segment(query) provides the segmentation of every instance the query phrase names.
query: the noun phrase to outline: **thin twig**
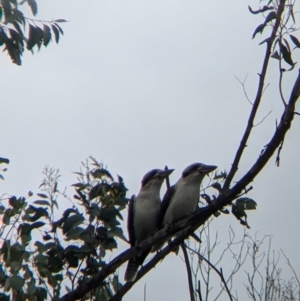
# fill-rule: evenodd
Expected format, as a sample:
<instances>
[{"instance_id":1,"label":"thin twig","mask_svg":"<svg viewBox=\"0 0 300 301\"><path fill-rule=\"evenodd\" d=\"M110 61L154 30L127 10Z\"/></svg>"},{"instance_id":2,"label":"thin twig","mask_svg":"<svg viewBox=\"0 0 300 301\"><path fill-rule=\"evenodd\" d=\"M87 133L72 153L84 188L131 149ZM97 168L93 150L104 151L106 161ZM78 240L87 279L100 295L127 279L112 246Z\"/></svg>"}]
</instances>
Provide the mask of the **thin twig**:
<instances>
[{"instance_id":1,"label":"thin twig","mask_svg":"<svg viewBox=\"0 0 300 301\"><path fill-rule=\"evenodd\" d=\"M248 76L248 74L247 74L243 82L236 76L235 77L239 82L241 85L243 89L243 91L248 102L252 105L254 104L250 101L250 100L248 96L247 92L245 88L245 83Z\"/></svg>"},{"instance_id":2,"label":"thin twig","mask_svg":"<svg viewBox=\"0 0 300 301\"><path fill-rule=\"evenodd\" d=\"M193 284L191 268L188 255L185 244L183 242L180 246L183 252L187 272L189 288L190 295L190 299L191 301L195 301L194 289Z\"/></svg>"},{"instance_id":3,"label":"thin twig","mask_svg":"<svg viewBox=\"0 0 300 301\"><path fill-rule=\"evenodd\" d=\"M199 301L202 301L203 300L202 297L201 291L200 280L198 280L198 287L196 291L197 291L199 299Z\"/></svg>"},{"instance_id":4,"label":"thin twig","mask_svg":"<svg viewBox=\"0 0 300 301\"><path fill-rule=\"evenodd\" d=\"M281 251L283 255L287 261L288 266L289 266L293 273L298 285L298 289L299 299L300 301L300 281L297 275L297 274L291 264L290 261L285 254L281 248Z\"/></svg>"},{"instance_id":5,"label":"thin twig","mask_svg":"<svg viewBox=\"0 0 300 301\"><path fill-rule=\"evenodd\" d=\"M272 111L269 111L269 112L261 121L254 125L252 126L255 127L259 125L270 115Z\"/></svg>"},{"instance_id":6,"label":"thin twig","mask_svg":"<svg viewBox=\"0 0 300 301\"><path fill-rule=\"evenodd\" d=\"M200 258L206 262L219 276L224 285L230 300L233 301L232 297L227 285L225 278L224 279L222 268L220 268L220 271L208 260L204 257L198 252L187 246L186 246L189 250L193 252Z\"/></svg>"},{"instance_id":7,"label":"thin twig","mask_svg":"<svg viewBox=\"0 0 300 301\"><path fill-rule=\"evenodd\" d=\"M283 147L284 139L283 137L283 140L281 142L279 147L278 148L276 159L276 166L279 167L280 163L280 154Z\"/></svg>"}]
</instances>

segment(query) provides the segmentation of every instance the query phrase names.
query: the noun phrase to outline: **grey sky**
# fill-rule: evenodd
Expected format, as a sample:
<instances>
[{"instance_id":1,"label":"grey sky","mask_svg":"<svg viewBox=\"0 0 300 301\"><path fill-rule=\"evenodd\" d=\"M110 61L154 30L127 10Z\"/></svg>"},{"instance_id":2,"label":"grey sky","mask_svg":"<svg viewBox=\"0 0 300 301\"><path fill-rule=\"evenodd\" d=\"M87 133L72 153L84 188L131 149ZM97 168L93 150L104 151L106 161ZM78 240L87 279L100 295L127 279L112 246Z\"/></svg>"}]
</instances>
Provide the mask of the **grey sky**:
<instances>
[{"instance_id":1,"label":"grey sky","mask_svg":"<svg viewBox=\"0 0 300 301\"><path fill-rule=\"evenodd\" d=\"M246 87L250 100L254 97L265 46L257 46L266 34L251 40L253 31L263 20L261 16L249 14L246 3L256 8L258 1L230 1L230 8L227 1L206 2L202 1L157 0L151 1L104 1L96 0L83 2L75 0L39 2L39 19L64 18L71 21L62 25L65 33L58 46L52 44L34 55L24 54L22 68L12 65L5 53L0 56L1 71L1 156L11 158L9 170L5 175L6 179L2 184L2 191L18 195L25 194L30 190L36 191L42 179L41 171L46 164L61 169L63 186L75 183L75 177L71 172L78 170L80 162L91 154L108 165L109 170L124 177L130 194L138 192L142 176L150 169L168 166L177 170L170 177L172 182L176 181L185 167L194 161L218 165L221 170L229 170L251 107L247 101L235 76L243 80L248 73ZM299 273L299 217L300 203L298 195L300 162L299 157L299 118L295 118L292 131L288 133L281 156L281 168L276 168L273 159L253 184L254 188L249 195L258 202L258 211L249 213L250 234L274 234L273 249L283 248ZM270 66L265 97L257 122L263 118L272 110L267 119L255 129L237 175L236 180L249 168L273 133L282 108L277 89L277 63L274 59ZM143 285L147 282L148 300L156 300L157 295L166 285L174 287L163 297L174 300L188 299L188 295L184 263L177 257L170 255L166 260L136 286L124 300L141 300L143 296ZM213 225L214 230L227 229L229 224L242 231L233 215L220 217ZM284 84L286 98L298 73L296 69L286 76ZM182 276L167 279L168 272ZM297 52L295 60L299 61Z\"/></svg>"}]
</instances>

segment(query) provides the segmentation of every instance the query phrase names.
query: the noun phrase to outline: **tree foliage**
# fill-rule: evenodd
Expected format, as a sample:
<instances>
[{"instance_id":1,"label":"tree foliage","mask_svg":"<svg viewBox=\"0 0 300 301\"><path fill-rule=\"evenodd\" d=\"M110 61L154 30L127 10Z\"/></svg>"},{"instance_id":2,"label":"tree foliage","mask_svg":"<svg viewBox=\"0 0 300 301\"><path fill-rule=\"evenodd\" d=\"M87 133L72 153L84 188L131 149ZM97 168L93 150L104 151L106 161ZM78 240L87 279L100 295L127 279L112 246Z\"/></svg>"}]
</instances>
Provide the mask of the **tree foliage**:
<instances>
[{"instance_id":1,"label":"tree foliage","mask_svg":"<svg viewBox=\"0 0 300 301\"><path fill-rule=\"evenodd\" d=\"M28 5L34 17L38 12L38 7L35 0L23 0L19 3L15 0L0 0L0 46L3 46L3 50L7 52L14 64L21 65L22 60L21 58L25 49L33 53L35 47L39 51L43 45L46 48L53 38L57 44L59 42L60 36L64 34L63 30L59 24L59 23L67 21L63 19L59 19L48 21L32 19L25 16L21 10L22 5Z\"/></svg>"},{"instance_id":2,"label":"tree foliage","mask_svg":"<svg viewBox=\"0 0 300 301\"><path fill-rule=\"evenodd\" d=\"M266 47L255 98L251 102L251 108L246 126L229 171L216 173L201 194L202 199L206 202L199 210L168 227L162 229L135 247L130 248L111 259L107 254L118 247L118 239L127 241L120 225L128 201L127 190L123 179L119 176L115 179L105 166L92 157L82 164L82 170L77 173L78 181L72 185L75 193L71 198L59 186L59 172L47 167L44 172L44 179L37 194L30 192L26 197L2 196L0 211L3 222L0 229L2 244L0 251L3 261L0 265L0 283L3 288L0 299L9 300L11 295L16 300L91 300L121 300L128 290L166 256L181 246L184 251L184 240L192 235L200 243L194 232L214 217L219 217L230 212L227 207L231 207L232 214L243 226L250 228L247 218L247 210L255 210L258 204L247 195L252 189L251 183L276 152L276 163L279 167L281 151L285 137L297 112L295 106L300 94L300 73L296 76L295 83L289 97L285 98L283 93L282 80L286 72L294 69L293 51L299 49L300 43L294 32L296 31L293 3L283 0L274 0L256 10L249 7L251 14L261 14L264 21L255 28L252 38L257 38L259 34L265 35L260 47ZM254 121L263 99L268 66L275 58L279 63L279 93L283 106L281 117L272 136L266 143L258 158L240 179L236 179L236 173L254 127ZM14 57L21 55L22 51L18 50L20 45L24 48L25 37L19 26L29 22L26 46L28 50L48 45L52 34L57 42L62 31L57 23L65 20L56 20L52 22L39 21L43 28L22 17L14 1L1 0L5 20L0 32L5 48L15 63L21 62ZM173 234L174 239L143 266L139 271L135 281L122 284L118 277L118 268L127 260ZM31 7L33 14L37 12L35 1L29 0L25 2ZM70 203L62 214L59 208L59 204ZM6 164L10 163L6 158L0 158L0 163ZM296 46L293 50L291 42ZM192 284L189 289L194 290ZM9 28L7 24L15 28ZM251 288L247 291L251 294Z\"/></svg>"},{"instance_id":3,"label":"tree foliage","mask_svg":"<svg viewBox=\"0 0 300 301\"><path fill-rule=\"evenodd\" d=\"M44 168L44 179L40 186L40 192L34 194L30 191L26 197L9 196L1 199L1 208L2 224L0 230L2 241L0 252L3 261L0 265L0 282L4 292L0 296L4 300L9 300L9 294L17 296L17 300L45 300L51 298L51 300L58 300L64 283L66 291L71 291L89 279L106 265L106 252L117 248L117 238L127 241L119 224L123 218L122 213L127 204L126 188L122 178L118 175L116 181L105 167L93 158L89 161L83 163L83 169L76 173L78 177L78 182L71 186L76 190L73 199L68 199L64 191L60 191L58 184L59 176L58 171L50 168ZM100 300L118 290L120 285L116 275L91 293ZM72 205L61 214L59 210L59 202L68 201ZM5 159L1 162L6 163Z\"/></svg>"}]
</instances>

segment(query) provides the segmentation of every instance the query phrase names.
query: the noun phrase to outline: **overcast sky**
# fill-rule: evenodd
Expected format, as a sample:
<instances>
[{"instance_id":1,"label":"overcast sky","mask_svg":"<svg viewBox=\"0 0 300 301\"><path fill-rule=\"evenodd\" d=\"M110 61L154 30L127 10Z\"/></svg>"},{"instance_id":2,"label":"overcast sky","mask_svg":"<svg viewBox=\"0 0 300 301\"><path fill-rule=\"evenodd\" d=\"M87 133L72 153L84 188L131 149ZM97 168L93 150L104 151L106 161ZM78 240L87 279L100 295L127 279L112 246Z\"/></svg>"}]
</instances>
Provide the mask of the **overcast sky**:
<instances>
[{"instance_id":1,"label":"overcast sky","mask_svg":"<svg viewBox=\"0 0 300 301\"><path fill-rule=\"evenodd\" d=\"M196 162L218 165L220 170L229 170L239 143L251 108L236 77L243 80L247 74L246 88L250 100L254 98L265 47L257 45L271 29L252 41L252 32L264 19L259 15L252 15L248 12L247 3L256 9L259 1L231 1L229 7L227 1L138 0L88 1L68 0L62 1L39 1L39 19L65 18L70 21L62 25L65 33L57 47L54 43L34 55L24 53L22 67L14 66L4 52L0 55L1 73L1 105L0 116L1 138L1 157L8 157L11 161L2 186L2 192L25 196L29 190L36 192L42 178L42 170L45 165L60 169L62 175L61 186L70 185L77 180L72 172L78 170L81 162L91 154L106 164L111 172L122 176L129 189L129 195L138 192L142 176L151 168L162 168L166 165L177 170L171 176L171 182L176 182L186 165ZM256 179L249 197L258 202L258 210L249 214L250 236L273 234L273 248L277 250L283 249L300 274L299 251L300 247L299 220L299 181L300 159L299 118L295 118L292 129L287 135L281 155L281 168L274 167L275 157ZM159 295L167 300L188 300L188 291L184 263L172 253L168 258L131 290L123 300L142 300L144 287L147 282L147 300L157 300ZM278 72L277 61L273 60L270 65L266 84L269 84L256 123L273 111L253 132L235 180L239 179L252 164L275 130L276 119L280 118L282 104L278 92ZM212 224L213 230L227 233L230 224L241 234L243 229L232 215L222 216ZM284 79L284 95L288 97L297 75L297 67ZM295 61L299 60L299 52L295 52ZM124 268L119 274L123 279Z\"/></svg>"}]
</instances>

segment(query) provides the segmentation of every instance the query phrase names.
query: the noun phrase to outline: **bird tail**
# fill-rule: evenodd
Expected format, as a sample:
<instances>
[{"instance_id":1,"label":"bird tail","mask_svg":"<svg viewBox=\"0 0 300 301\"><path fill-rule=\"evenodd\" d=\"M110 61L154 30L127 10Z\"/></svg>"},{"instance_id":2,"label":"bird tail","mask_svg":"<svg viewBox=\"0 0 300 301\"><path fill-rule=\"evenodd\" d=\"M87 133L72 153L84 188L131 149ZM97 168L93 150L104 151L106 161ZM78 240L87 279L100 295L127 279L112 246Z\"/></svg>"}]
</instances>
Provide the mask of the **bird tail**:
<instances>
[{"instance_id":1,"label":"bird tail","mask_svg":"<svg viewBox=\"0 0 300 301\"><path fill-rule=\"evenodd\" d=\"M133 258L129 260L126 270L124 278L126 282L133 282L136 278L138 270L139 265L138 262L137 258Z\"/></svg>"}]
</instances>

